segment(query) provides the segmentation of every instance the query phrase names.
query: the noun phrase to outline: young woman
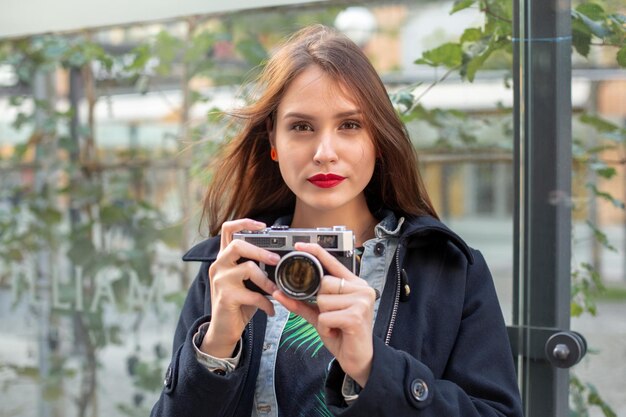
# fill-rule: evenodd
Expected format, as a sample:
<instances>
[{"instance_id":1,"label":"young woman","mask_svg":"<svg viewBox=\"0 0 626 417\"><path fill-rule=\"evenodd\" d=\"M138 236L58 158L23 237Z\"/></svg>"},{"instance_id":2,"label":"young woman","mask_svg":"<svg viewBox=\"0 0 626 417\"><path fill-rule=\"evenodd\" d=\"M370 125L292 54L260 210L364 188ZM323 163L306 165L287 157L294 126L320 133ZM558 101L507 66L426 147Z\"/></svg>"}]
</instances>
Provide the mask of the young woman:
<instances>
[{"instance_id":1,"label":"young woman","mask_svg":"<svg viewBox=\"0 0 626 417\"><path fill-rule=\"evenodd\" d=\"M296 33L270 58L257 84L262 87L253 104L235 114L243 121L240 133L225 146L205 201L205 214L213 237L191 249L183 259L204 262L188 294L175 335L173 358L167 372L163 393L152 411L153 416L463 416L522 416L510 345L490 273L480 253L469 248L459 237L439 222L418 172L415 153L405 128L395 113L382 82L361 50L347 38L324 26L313 26ZM317 244L298 243L295 248L318 257L326 272L315 303L293 300L280 291L257 264L277 265L280 256L233 237L237 231L262 229L275 223L301 229L343 225L352 230L361 253L358 277ZM271 296L247 289L248 279Z\"/></svg>"}]
</instances>

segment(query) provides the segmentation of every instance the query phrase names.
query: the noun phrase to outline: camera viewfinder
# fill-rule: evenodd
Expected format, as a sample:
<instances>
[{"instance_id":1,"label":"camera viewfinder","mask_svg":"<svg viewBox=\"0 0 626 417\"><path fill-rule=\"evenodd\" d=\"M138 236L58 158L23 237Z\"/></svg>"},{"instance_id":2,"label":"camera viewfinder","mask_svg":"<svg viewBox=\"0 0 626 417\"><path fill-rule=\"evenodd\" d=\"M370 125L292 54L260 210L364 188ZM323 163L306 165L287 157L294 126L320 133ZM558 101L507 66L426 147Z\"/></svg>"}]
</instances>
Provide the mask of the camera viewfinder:
<instances>
[{"instance_id":1,"label":"camera viewfinder","mask_svg":"<svg viewBox=\"0 0 626 417\"><path fill-rule=\"evenodd\" d=\"M301 236L295 235L292 239L293 244L300 242L306 243L310 243L310 236L300 235Z\"/></svg>"},{"instance_id":2,"label":"camera viewfinder","mask_svg":"<svg viewBox=\"0 0 626 417\"><path fill-rule=\"evenodd\" d=\"M325 235L321 234L317 236L317 243L323 248L330 249L334 249L338 248L338 236L336 235Z\"/></svg>"}]
</instances>

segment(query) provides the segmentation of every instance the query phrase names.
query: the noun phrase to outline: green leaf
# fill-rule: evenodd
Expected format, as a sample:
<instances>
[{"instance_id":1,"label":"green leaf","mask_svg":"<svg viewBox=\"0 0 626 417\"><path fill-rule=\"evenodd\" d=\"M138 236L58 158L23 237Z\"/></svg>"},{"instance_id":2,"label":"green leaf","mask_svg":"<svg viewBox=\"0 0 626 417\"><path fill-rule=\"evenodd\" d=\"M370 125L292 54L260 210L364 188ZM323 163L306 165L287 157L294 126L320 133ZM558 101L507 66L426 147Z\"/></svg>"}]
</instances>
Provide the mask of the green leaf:
<instances>
[{"instance_id":1,"label":"green leaf","mask_svg":"<svg viewBox=\"0 0 626 417\"><path fill-rule=\"evenodd\" d=\"M477 28L467 28L461 37L460 41L461 43L470 42L476 42L480 40L484 35L481 29Z\"/></svg>"},{"instance_id":2,"label":"green leaf","mask_svg":"<svg viewBox=\"0 0 626 417\"><path fill-rule=\"evenodd\" d=\"M16 130L19 130L26 125L33 122L34 120L34 114L28 114L20 112L21 113L18 113L11 126Z\"/></svg>"},{"instance_id":3,"label":"green leaf","mask_svg":"<svg viewBox=\"0 0 626 417\"><path fill-rule=\"evenodd\" d=\"M449 68L453 68L462 64L462 49L460 43L445 43L438 47L424 52L421 59L417 60L416 63L424 63L433 66L445 66Z\"/></svg>"},{"instance_id":4,"label":"green leaf","mask_svg":"<svg viewBox=\"0 0 626 417\"><path fill-rule=\"evenodd\" d=\"M592 184L588 184L588 188L590 188L594 194L596 196L605 200L609 202L614 206L623 210L626 209L625 204L621 200L617 199L607 192L601 191L594 185Z\"/></svg>"},{"instance_id":5,"label":"green leaf","mask_svg":"<svg viewBox=\"0 0 626 417\"><path fill-rule=\"evenodd\" d=\"M610 30L600 21L596 21L586 15L575 10L572 10L572 17L577 21L582 22L587 29L594 35L600 38L603 38L611 34Z\"/></svg>"},{"instance_id":6,"label":"green leaf","mask_svg":"<svg viewBox=\"0 0 626 417\"><path fill-rule=\"evenodd\" d=\"M604 9L599 5L594 3L586 2L577 6L575 10L595 21L600 21L605 19L606 15Z\"/></svg>"},{"instance_id":7,"label":"green leaf","mask_svg":"<svg viewBox=\"0 0 626 417\"><path fill-rule=\"evenodd\" d=\"M450 14L453 14L461 10L471 7L476 1L477 0L455 0L452 10L451 9Z\"/></svg>"},{"instance_id":8,"label":"green leaf","mask_svg":"<svg viewBox=\"0 0 626 417\"><path fill-rule=\"evenodd\" d=\"M607 166L606 164L602 163L592 163L590 166L598 175L606 179L610 179L616 175L617 174L617 170L615 168Z\"/></svg>"},{"instance_id":9,"label":"green leaf","mask_svg":"<svg viewBox=\"0 0 626 417\"><path fill-rule=\"evenodd\" d=\"M579 26L584 26L583 24L577 21L572 21L572 44L575 50L583 57L587 57L590 51L591 41L592 37L590 33L585 30L580 30L576 28Z\"/></svg>"},{"instance_id":10,"label":"green leaf","mask_svg":"<svg viewBox=\"0 0 626 417\"><path fill-rule=\"evenodd\" d=\"M605 133L614 132L619 130L620 128L616 125L600 117L594 115L588 114L584 114L580 116L579 120L583 123L591 126L600 132Z\"/></svg>"},{"instance_id":11,"label":"green leaf","mask_svg":"<svg viewBox=\"0 0 626 417\"><path fill-rule=\"evenodd\" d=\"M574 301L572 301L570 307L571 316L574 317L578 317L582 315L584 311L584 309L581 305Z\"/></svg>"},{"instance_id":12,"label":"green leaf","mask_svg":"<svg viewBox=\"0 0 626 417\"><path fill-rule=\"evenodd\" d=\"M626 45L623 45L618 51L616 55L616 59L619 65L626 68Z\"/></svg>"},{"instance_id":13,"label":"green leaf","mask_svg":"<svg viewBox=\"0 0 626 417\"><path fill-rule=\"evenodd\" d=\"M594 266L589 263L585 262L584 261L581 265L581 266L588 274L596 288L600 291L604 291L605 290L600 273L594 268Z\"/></svg>"},{"instance_id":14,"label":"green leaf","mask_svg":"<svg viewBox=\"0 0 626 417\"><path fill-rule=\"evenodd\" d=\"M468 63L465 70L463 75L465 75L470 82L473 82L476 72L482 67L484 63L488 58L493 50L489 47L485 52L471 59Z\"/></svg>"},{"instance_id":15,"label":"green leaf","mask_svg":"<svg viewBox=\"0 0 626 417\"><path fill-rule=\"evenodd\" d=\"M597 242L609 250L614 251L612 252L617 252L617 249L610 243L606 234L599 229L592 223L588 220L586 223L592 231ZM595 188L595 186L589 186L591 187Z\"/></svg>"},{"instance_id":16,"label":"green leaf","mask_svg":"<svg viewBox=\"0 0 626 417\"><path fill-rule=\"evenodd\" d=\"M131 52L132 56L132 60L129 64L125 66L125 70L133 72L143 70L147 63L151 57L151 51L148 45L144 44L137 47Z\"/></svg>"}]
</instances>

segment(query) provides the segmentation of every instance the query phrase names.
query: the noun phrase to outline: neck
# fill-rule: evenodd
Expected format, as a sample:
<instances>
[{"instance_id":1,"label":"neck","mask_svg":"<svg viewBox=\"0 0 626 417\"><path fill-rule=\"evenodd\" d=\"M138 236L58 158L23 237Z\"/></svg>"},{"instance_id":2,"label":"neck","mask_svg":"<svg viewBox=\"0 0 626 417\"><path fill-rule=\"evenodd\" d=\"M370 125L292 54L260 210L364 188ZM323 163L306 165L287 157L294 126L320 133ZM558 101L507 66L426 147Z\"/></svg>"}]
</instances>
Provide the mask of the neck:
<instances>
[{"instance_id":1,"label":"neck","mask_svg":"<svg viewBox=\"0 0 626 417\"><path fill-rule=\"evenodd\" d=\"M355 243L357 247L362 246L365 241L374 237L374 229L378 221L366 207L362 210L354 211L348 211L336 209L323 211L307 209L296 205L291 227L298 228L315 228L319 227L346 226L347 230L352 230L355 236Z\"/></svg>"}]
</instances>

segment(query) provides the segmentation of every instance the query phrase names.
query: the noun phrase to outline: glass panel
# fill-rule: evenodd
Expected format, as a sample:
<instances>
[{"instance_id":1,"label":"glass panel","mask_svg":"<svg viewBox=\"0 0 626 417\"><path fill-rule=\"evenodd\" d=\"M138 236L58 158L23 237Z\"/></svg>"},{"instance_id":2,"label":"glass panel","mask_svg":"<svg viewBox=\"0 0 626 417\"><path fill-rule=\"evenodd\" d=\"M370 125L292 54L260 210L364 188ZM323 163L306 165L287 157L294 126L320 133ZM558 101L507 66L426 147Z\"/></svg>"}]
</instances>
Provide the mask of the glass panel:
<instances>
[{"instance_id":1,"label":"glass panel","mask_svg":"<svg viewBox=\"0 0 626 417\"><path fill-rule=\"evenodd\" d=\"M525 327L520 348L531 360L522 357L520 371L528 415L612 415L610 409L618 415L625 410L623 396L614 388L624 382L622 369L616 372L614 360L619 350L617 340L623 340L624 329L616 323L622 315L624 275L624 211L615 209L624 201L622 167L615 163L623 153L624 99L615 101L614 96L622 87L624 76L612 77L623 73L613 55L594 37L611 36L608 32L583 40L579 36L592 21L584 22L592 7L586 2L552 2L528 0L516 2L517 18L517 71L519 75L519 124L520 234L518 255L519 301L515 323ZM545 361L544 341L553 332L569 329L569 309L573 315L572 327L586 338L590 349L602 352L601 356L589 354L568 373L550 368ZM561 158L571 151L563 147L569 139L570 115L562 113L570 104L559 101L559 97L569 97L571 87L573 154L574 158L571 193L568 187L559 186L569 180L555 166L569 166L569 161ZM562 203L561 197L570 195L571 224L559 223L563 218L549 213ZM559 266L557 258L567 255L571 228L571 275L568 264ZM616 3L607 2L599 12L610 16L621 8ZM608 302L600 289L606 285L614 299ZM549 153L553 154L548 161L536 163ZM567 410L567 387L570 396ZM573 69L569 73L570 55ZM573 49L563 43L573 43Z\"/></svg>"},{"instance_id":2,"label":"glass panel","mask_svg":"<svg viewBox=\"0 0 626 417\"><path fill-rule=\"evenodd\" d=\"M428 58L433 65L414 63L423 53L445 43L457 43L467 27L480 28L490 16L472 7L450 14L455 2L370 2L336 20L344 5L292 8L202 17L68 35L37 37L0 49L0 57L11 57L0 68L0 227L0 365L1 415L32 416L114 416L147 415L159 392L171 352L170 344L183 298L198 266L179 262L184 251L207 234L198 232L199 209L207 179L204 169L217 143L230 131L208 112L213 108L226 108L239 100L238 88L282 36L312 21L341 26L362 45L383 77L419 151L425 181L442 219L471 245L482 251L492 271L507 322L513 318L513 94L510 85L512 60L505 48L493 52L477 73L458 75L458 49ZM501 11L511 26L511 5L506 1ZM375 22L374 27L358 26L365 16ZM478 40L466 41L465 47L483 48ZM34 71L38 58L49 64ZM348 32L357 21L357 32Z\"/></svg>"},{"instance_id":3,"label":"glass panel","mask_svg":"<svg viewBox=\"0 0 626 417\"><path fill-rule=\"evenodd\" d=\"M572 56L573 137L574 149L573 195L574 199L572 237L572 283L574 295L571 328L585 336L590 352L571 372L586 387L593 386L597 391L600 402L604 401L616 415L626 415L626 398L617 387L626 385L626 372L623 364L614 361L625 351L626 329L624 318L626 314L626 212L619 206L626 201L626 172L625 167L626 145L626 76L623 63L619 67L612 47L592 46L589 56L585 58L575 52ZM625 13L623 2L610 1L603 5L606 14ZM580 392L572 387L571 398L589 393L588 388ZM600 416L599 406L593 406L590 411ZM573 409L580 414L580 405L573 405ZM606 123L607 131L601 128L601 123Z\"/></svg>"}]
</instances>

